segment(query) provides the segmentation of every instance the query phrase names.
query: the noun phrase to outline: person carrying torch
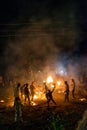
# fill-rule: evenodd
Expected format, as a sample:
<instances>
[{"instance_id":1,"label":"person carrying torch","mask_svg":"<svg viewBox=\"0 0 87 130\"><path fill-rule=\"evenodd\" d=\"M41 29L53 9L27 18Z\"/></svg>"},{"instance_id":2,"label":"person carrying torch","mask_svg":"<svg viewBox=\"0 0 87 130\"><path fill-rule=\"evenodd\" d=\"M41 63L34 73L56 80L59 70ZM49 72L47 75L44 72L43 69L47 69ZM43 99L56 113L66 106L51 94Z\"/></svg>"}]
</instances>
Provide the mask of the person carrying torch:
<instances>
[{"instance_id":1,"label":"person carrying torch","mask_svg":"<svg viewBox=\"0 0 87 130\"><path fill-rule=\"evenodd\" d=\"M50 101L52 101L56 106L56 102L54 101L52 93L54 92L56 86L55 83L53 84L54 86L53 90L48 89L47 85L45 84L47 83L44 83L45 85L46 94L45 95L47 100L48 108L49 108Z\"/></svg>"}]
</instances>

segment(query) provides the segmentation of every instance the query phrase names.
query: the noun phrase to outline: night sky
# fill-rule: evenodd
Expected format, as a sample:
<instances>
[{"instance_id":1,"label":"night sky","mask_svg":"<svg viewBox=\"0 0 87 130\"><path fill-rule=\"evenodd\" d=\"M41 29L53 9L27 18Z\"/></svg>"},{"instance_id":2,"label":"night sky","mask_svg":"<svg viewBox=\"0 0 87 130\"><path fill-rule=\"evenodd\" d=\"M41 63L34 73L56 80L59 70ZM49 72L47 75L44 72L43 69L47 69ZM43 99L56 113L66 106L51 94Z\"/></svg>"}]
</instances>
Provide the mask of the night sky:
<instances>
[{"instance_id":1,"label":"night sky","mask_svg":"<svg viewBox=\"0 0 87 130\"><path fill-rule=\"evenodd\" d=\"M62 56L63 59L71 58L76 57L83 56L87 55L87 36L86 38L87 32L87 4L86 0L81 1L71 0L58 0L57 2L54 0L43 0L45 1L37 0L17 0L13 1L9 0L8 1L4 0L0 2L0 54L1 56L0 71L2 74L3 70L7 70L8 66L12 66L13 65L17 67L17 68L21 67L22 68L23 66L27 67L27 65L25 64L32 62L31 64L35 65L34 61L35 63L37 60L39 65L40 64L43 58L43 64L46 65L48 60L55 56L59 56L56 58L60 58ZM15 60L16 61L22 64L20 65L15 64ZM30 56L30 59L27 58ZM27 59L27 63L25 63L26 61ZM37 66L35 67L38 68Z\"/></svg>"}]
</instances>

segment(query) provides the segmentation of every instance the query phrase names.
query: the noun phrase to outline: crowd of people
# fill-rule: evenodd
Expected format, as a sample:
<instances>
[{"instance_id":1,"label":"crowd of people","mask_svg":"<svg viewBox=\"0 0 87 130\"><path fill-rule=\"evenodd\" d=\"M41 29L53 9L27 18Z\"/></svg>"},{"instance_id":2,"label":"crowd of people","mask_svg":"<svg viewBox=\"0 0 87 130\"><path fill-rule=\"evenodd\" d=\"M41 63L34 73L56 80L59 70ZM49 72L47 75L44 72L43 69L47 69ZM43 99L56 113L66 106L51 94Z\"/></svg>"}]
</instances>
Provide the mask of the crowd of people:
<instances>
[{"instance_id":1,"label":"crowd of people","mask_svg":"<svg viewBox=\"0 0 87 130\"><path fill-rule=\"evenodd\" d=\"M15 116L15 121L22 121L22 102L24 99L24 103L27 103L28 100L29 106L31 105L31 101L33 101L35 92L34 82L32 82L29 88L29 84L27 83L26 83L21 86L21 84L19 83L17 83L14 89L14 102Z\"/></svg>"},{"instance_id":2,"label":"crowd of people","mask_svg":"<svg viewBox=\"0 0 87 130\"><path fill-rule=\"evenodd\" d=\"M26 83L22 85L19 83L16 84L14 91L14 100L15 116L15 121L19 121L18 120L22 121L22 113L21 106L22 108L22 103L24 100L24 104L28 103L30 108L31 104L31 103L34 99L35 92L35 88L34 81L29 85L30 84ZM48 109L50 106L50 104L51 100L54 104L55 106L56 104L56 103L53 97L53 93L56 87L56 84L55 83L51 84L53 85L53 89L51 91L49 88L46 83L45 81L44 83L45 95L47 102ZM64 96L65 94L64 98L64 102L69 102L70 87L69 86L68 81L64 81L65 87ZM72 86L73 84L72 91L72 97L75 98L75 82L73 78L72 80Z\"/></svg>"}]
</instances>

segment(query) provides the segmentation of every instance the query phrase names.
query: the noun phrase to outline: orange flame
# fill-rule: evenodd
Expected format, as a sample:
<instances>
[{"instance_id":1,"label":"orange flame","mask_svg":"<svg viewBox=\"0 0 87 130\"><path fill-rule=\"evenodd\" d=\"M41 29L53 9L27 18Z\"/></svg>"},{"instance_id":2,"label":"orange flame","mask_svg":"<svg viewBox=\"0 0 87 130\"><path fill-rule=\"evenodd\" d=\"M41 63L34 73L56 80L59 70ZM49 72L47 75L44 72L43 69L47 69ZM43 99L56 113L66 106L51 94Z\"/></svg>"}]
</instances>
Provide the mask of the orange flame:
<instances>
[{"instance_id":1,"label":"orange flame","mask_svg":"<svg viewBox=\"0 0 87 130\"><path fill-rule=\"evenodd\" d=\"M57 81L58 86L62 85L61 84L61 81Z\"/></svg>"},{"instance_id":2,"label":"orange flame","mask_svg":"<svg viewBox=\"0 0 87 130\"><path fill-rule=\"evenodd\" d=\"M1 103L4 103L4 100L0 100Z\"/></svg>"},{"instance_id":3,"label":"orange flame","mask_svg":"<svg viewBox=\"0 0 87 130\"><path fill-rule=\"evenodd\" d=\"M47 79L47 83L52 83L53 81L53 79L50 75Z\"/></svg>"}]
</instances>

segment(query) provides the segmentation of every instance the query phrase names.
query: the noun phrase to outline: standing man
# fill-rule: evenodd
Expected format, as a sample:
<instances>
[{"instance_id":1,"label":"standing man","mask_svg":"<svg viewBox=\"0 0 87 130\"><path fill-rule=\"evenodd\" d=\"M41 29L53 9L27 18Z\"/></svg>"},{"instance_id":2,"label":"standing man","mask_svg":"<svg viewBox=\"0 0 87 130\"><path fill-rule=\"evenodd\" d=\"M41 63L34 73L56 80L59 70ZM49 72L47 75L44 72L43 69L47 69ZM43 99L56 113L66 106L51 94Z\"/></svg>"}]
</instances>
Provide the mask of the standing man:
<instances>
[{"instance_id":1,"label":"standing man","mask_svg":"<svg viewBox=\"0 0 87 130\"><path fill-rule=\"evenodd\" d=\"M21 97L19 96L20 94L20 88L21 84L19 83L17 83L14 89L14 97L16 98L17 97Z\"/></svg>"},{"instance_id":2,"label":"standing man","mask_svg":"<svg viewBox=\"0 0 87 130\"><path fill-rule=\"evenodd\" d=\"M15 122L19 121L23 121L22 116L22 105L21 101L19 97L16 97L14 101L14 105L15 115Z\"/></svg>"},{"instance_id":3,"label":"standing man","mask_svg":"<svg viewBox=\"0 0 87 130\"><path fill-rule=\"evenodd\" d=\"M75 96L75 82L73 78L72 81L73 85L72 83L73 86L72 91L72 96L74 100Z\"/></svg>"},{"instance_id":4,"label":"standing man","mask_svg":"<svg viewBox=\"0 0 87 130\"><path fill-rule=\"evenodd\" d=\"M28 83L25 84L24 92L25 98L25 103L28 98L29 105L30 107L30 93L28 87Z\"/></svg>"},{"instance_id":5,"label":"standing man","mask_svg":"<svg viewBox=\"0 0 87 130\"><path fill-rule=\"evenodd\" d=\"M31 96L31 100L32 102L34 97L35 91L34 81L33 81L30 86L30 92Z\"/></svg>"},{"instance_id":6,"label":"standing man","mask_svg":"<svg viewBox=\"0 0 87 130\"><path fill-rule=\"evenodd\" d=\"M70 90L69 92L69 86L67 81L64 82L66 87L64 94L65 92L65 97L64 102L67 102L65 101L69 102L69 94Z\"/></svg>"}]
</instances>

